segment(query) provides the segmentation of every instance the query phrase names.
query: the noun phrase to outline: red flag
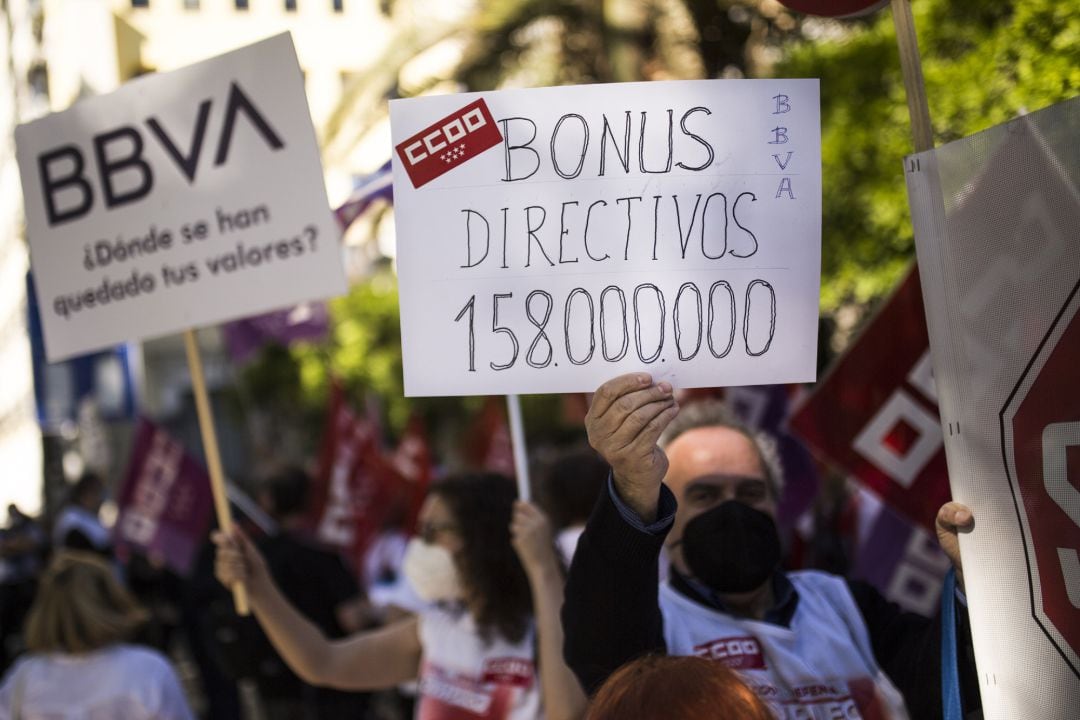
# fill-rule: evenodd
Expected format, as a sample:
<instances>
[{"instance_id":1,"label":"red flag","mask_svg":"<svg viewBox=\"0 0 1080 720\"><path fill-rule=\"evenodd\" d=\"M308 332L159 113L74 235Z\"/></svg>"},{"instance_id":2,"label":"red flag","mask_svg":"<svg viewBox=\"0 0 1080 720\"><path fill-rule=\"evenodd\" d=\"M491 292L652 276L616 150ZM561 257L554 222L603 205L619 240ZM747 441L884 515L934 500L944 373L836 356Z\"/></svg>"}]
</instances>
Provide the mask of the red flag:
<instances>
[{"instance_id":1,"label":"red flag","mask_svg":"<svg viewBox=\"0 0 1080 720\"><path fill-rule=\"evenodd\" d=\"M361 563L371 543L381 530L394 507L400 492L400 481L392 464L375 442L364 446L365 451L359 459L350 482L351 525L352 531L349 552L357 566Z\"/></svg>"},{"instance_id":2,"label":"red flag","mask_svg":"<svg viewBox=\"0 0 1080 720\"><path fill-rule=\"evenodd\" d=\"M421 418L414 415L410 420L391 459L391 463L401 483L401 500L404 504L405 516L403 520L403 529L410 533L414 531L420 509L434 475L433 458Z\"/></svg>"},{"instance_id":3,"label":"red flag","mask_svg":"<svg viewBox=\"0 0 1080 720\"><path fill-rule=\"evenodd\" d=\"M582 427L584 426L591 399L591 395L584 393L571 393L562 395L562 420L565 425L576 427Z\"/></svg>"},{"instance_id":4,"label":"red flag","mask_svg":"<svg viewBox=\"0 0 1080 720\"><path fill-rule=\"evenodd\" d=\"M888 504L921 526L932 528L938 507L950 497L942 433L938 412L920 284L917 271L913 269L850 348L834 365L810 398L792 417L791 428L827 459L879 495Z\"/></svg>"},{"instance_id":5,"label":"red flag","mask_svg":"<svg viewBox=\"0 0 1080 720\"><path fill-rule=\"evenodd\" d=\"M516 476L513 454L512 441L506 417L505 398L501 396L492 396L487 399L479 415L472 425L467 442L467 459L473 467L514 477Z\"/></svg>"},{"instance_id":6,"label":"red flag","mask_svg":"<svg viewBox=\"0 0 1080 720\"><path fill-rule=\"evenodd\" d=\"M332 386L327 425L312 500L312 524L316 539L325 544L341 549L355 562L359 562L371 541L380 528L393 502L394 480L392 469L380 450L376 425L368 419L358 417L349 406L339 385Z\"/></svg>"},{"instance_id":7,"label":"red flag","mask_svg":"<svg viewBox=\"0 0 1080 720\"><path fill-rule=\"evenodd\" d=\"M311 526L315 536L325 543L341 547L348 545L351 490L349 486L356 463L374 438L370 437L369 429L356 415L349 406L339 384L335 382L330 388L329 405L323 437L323 445L312 491L311 514Z\"/></svg>"}]
</instances>

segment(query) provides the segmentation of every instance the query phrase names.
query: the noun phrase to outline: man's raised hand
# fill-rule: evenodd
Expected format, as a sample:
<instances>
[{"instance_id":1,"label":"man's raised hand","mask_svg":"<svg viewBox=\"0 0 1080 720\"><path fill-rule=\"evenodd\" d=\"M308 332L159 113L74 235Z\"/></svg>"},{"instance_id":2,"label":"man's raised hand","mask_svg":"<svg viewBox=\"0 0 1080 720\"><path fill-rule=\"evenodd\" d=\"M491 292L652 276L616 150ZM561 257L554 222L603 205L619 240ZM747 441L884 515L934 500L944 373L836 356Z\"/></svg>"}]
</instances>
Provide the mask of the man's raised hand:
<instances>
[{"instance_id":1,"label":"man's raised hand","mask_svg":"<svg viewBox=\"0 0 1080 720\"><path fill-rule=\"evenodd\" d=\"M673 396L672 386L668 382L653 383L649 374L631 373L608 381L596 391L586 418L586 428L590 444L612 467L615 486L621 499L648 524L656 519L660 485L668 466L667 457L657 444L660 435L678 412L678 405Z\"/></svg>"}]
</instances>

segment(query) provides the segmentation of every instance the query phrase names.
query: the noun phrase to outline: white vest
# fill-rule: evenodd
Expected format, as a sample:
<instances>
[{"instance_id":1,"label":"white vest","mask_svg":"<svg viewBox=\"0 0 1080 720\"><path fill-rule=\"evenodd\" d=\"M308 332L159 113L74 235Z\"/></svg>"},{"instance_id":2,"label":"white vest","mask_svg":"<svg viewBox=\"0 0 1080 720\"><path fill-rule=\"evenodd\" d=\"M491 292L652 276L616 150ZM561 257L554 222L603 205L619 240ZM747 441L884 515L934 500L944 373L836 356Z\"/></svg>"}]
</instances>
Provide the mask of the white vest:
<instances>
[{"instance_id":1,"label":"white vest","mask_svg":"<svg viewBox=\"0 0 1080 720\"><path fill-rule=\"evenodd\" d=\"M534 633L531 628L522 642L514 644L495 634L488 645L481 639L471 614L465 611L453 612L434 606L429 606L419 613L420 640L423 650L416 720L542 720L541 697L535 658Z\"/></svg>"},{"instance_id":2,"label":"white vest","mask_svg":"<svg viewBox=\"0 0 1080 720\"><path fill-rule=\"evenodd\" d=\"M876 664L866 626L845 582L841 578L816 571L800 571L788 575L800 597L789 627L753 620L736 618L692 601L665 583L661 585L659 598L668 652L673 655L696 655L721 661L736 670L780 718L795 720L870 719L908 720L901 694Z\"/></svg>"}]
</instances>

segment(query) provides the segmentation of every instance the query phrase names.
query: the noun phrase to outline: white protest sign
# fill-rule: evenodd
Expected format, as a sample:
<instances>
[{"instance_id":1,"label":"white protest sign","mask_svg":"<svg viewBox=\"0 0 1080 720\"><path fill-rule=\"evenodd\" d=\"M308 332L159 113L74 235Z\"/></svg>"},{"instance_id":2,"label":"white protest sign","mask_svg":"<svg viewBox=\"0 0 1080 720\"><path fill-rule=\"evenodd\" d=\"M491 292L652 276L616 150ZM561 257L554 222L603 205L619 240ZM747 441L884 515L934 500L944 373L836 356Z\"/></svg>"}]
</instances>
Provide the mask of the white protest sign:
<instances>
[{"instance_id":1,"label":"white protest sign","mask_svg":"<svg viewBox=\"0 0 1080 720\"><path fill-rule=\"evenodd\" d=\"M1080 317L1080 161L1075 140L1080 129L1080 98L1076 98L907 159L906 171L952 496L973 508L975 530L960 536L964 575L984 716L988 719L1070 720L1080 707L1080 523Z\"/></svg>"},{"instance_id":2,"label":"white protest sign","mask_svg":"<svg viewBox=\"0 0 1080 720\"><path fill-rule=\"evenodd\" d=\"M290 35L282 34L234 52L172 72L138 78L109 95L87 98L68 110L17 128L16 136L32 259L48 358L54 361L131 339L157 336L343 293L346 287L339 244L340 232L328 206L317 143L305 99L303 80Z\"/></svg>"},{"instance_id":3,"label":"white protest sign","mask_svg":"<svg viewBox=\"0 0 1080 720\"><path fill-rule=\"evenodd\" d=\"M821 207L819 104L817 80L747 80L640 83L515 90L391 101L391 120L395 146L394 185L406 395L426 396L590 391L617 374L642 369L684 387L798 382L814 380L819 296Z\"/></svg>"}]
</instances>

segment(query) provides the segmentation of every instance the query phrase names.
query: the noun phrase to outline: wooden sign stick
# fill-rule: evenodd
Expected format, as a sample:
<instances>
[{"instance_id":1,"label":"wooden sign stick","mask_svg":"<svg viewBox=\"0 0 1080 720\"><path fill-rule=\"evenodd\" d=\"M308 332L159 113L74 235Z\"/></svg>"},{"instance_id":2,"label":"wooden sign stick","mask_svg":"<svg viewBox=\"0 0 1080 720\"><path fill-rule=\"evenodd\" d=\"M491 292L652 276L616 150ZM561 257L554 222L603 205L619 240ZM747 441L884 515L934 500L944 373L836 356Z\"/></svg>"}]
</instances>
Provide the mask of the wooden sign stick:
<instances>
[{"instance_id":1,"label":"wooden sign stick","mask_svg":"<svg viewBox=\"0 0 1080 720\"><path fill-rule=\"evenodd\" d=\"M206 458L219 528L227 535L232 533L232 521L222 467L214 422L206 388L204 374L195 331L190 329L184 332L184 339L187 358L195 398L201 436ZM235 608L238 615L244 616L250 613L245 586L237 584L232 589Z\"/></svg>"},{"instance_id":2,"label":"wooden sign stick","mask_svg":"<svg viewBox=\"0 0 1080 720\"><path fill-rule=\"evenodd\" d=\"M913 134L915 152L922 152L933 148L933 135L917 38L910 0L891 0L891 9L895 27Z\"/></svg>"}]
</instances>

